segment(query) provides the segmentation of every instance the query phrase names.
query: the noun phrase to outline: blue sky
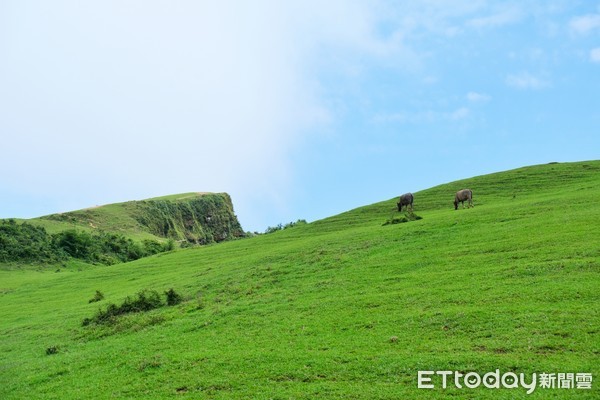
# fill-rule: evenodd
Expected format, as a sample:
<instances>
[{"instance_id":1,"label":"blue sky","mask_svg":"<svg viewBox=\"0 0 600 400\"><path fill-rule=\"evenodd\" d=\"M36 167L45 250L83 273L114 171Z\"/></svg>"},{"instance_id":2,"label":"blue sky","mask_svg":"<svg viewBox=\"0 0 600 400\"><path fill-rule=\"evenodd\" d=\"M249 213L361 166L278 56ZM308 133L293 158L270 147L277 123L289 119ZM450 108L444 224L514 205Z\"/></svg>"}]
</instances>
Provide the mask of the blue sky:
<instances>
[{"instance_id":1,"label":"blue sky","mask_svg":"<svg viewBox=\"0 0 600 400\"><path fill-rule=\"evenodd\" d=\"M0 217L30 217L110 203L192 191L230 192L244 229L262 231L267 227L301 218L312 221L364 205L454 180L533 164L598 159L600 147L600 1L326 1L134 1L54 1L0 0Z\"/></svg>"}]
</instances>

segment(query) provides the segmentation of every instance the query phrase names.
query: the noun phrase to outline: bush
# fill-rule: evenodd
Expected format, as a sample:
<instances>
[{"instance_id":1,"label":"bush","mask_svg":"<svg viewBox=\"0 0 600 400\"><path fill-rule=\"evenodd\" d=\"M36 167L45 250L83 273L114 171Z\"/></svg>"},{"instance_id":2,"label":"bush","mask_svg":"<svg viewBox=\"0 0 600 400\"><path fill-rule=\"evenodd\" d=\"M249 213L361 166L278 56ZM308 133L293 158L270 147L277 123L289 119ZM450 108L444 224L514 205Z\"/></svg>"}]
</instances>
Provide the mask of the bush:
<instances>
[{"instance_id":1,"label":"bush","mask_svg":"<svg viewBox=\"0 0 600 400\"><path fill-rule=\"evenodd\" d=\"M411 210L411 211L406 212L404 216L398 217L392 217L383 223L382 226L384 226L392 224L404 223L412 221L414 221L422 219L422 217L417 215Z\"/></svg>"},{"instance_id":2,"label":"bush","mask_svg":"<svg viewBox=\"0 0 600 400\"><path fill-rule=\"evenodd\" d=\"M104 299L104 297L103 293L98 290L96 290L96 292L93 298L88 301L88 303L98 302Z\"/></svg>"},{"instance_id":3,"label":"bush","mask_svg":"<svg viewBox=\"0 0 600 400\"><path fill-rule=\"evenodd\" d=\"M57 251L53 245L51 238L43 227L36 226L26 223L19 224L13 219L0 221L0 262L24 261L37 262L58 262L65 259L65 255Z\"/></svg>"},{"instance_id":4,"label":"bush","mask_svg":"<svg viewBox=\"0 0 600 400\"><path fill-rule=\"evenodd\" d=\"M394 217L389 219L385 221L382 225L383 226L394 224L409 222L407 218L403 216L403 217L398 218Z\"/></svg>"},{"instance_id":5,"label":"bush","mask_svg":"<svg viewBox=\"0 0 600 400\"><path fill-rule=\"evenodd\" d=\"M165 292L168 307L169 306L173 306L178 304L182 301L182 297L172 288Z\"/></svg>"},{"instance_id":6,"label":"bush","mask_svg":"<svg viewBox=\"0 0 600 400\"><path fill-rule=\"evenodd\" d=\"M163 252L171 251L175 249L175 243L173 239L169 239L168 241L162 243L154 240L146 239L143 242L144 251L145 255L152 255Z\"/></svg>"},{"instance_id":7,"label":"bush","mask_svg":"<svg viewBox=\"0 0 600 400\"><path fill-rule=\"evenodd\" d=\"M54 246L73 258L84 259L86 260L92 258L94 254L94 243L91 235L85 232L79 232L73 229L61 232L52 236Z\"/></svg>"},{"instance_id":8,"label":"bush","mask_svg":"<svg viewBox=\"0 0 600 400\"><path fill-rule=\"evenodd\" d=\"M73 258L92 263L98 263L109 265L136 260L140 258L162 252L174 250L175 246L174 241L170 240L164 243L147 239L142 243L138 243L122 235L107 232L93 233L72 229L49 235L44 228L25 223L19 224L14 220L9 220L0 220L0 262L21 262L56 263Z\"/></svg>"},{"instance_id":9,"label":"bush","mask_svg":"<svg viewBox=\"0 0 600 400\"><path fill-rule=\"evenodd\" d=\"M133 298L127 297L123 303L120 308L122 313L136 312L147 311L157 308L161 307L163 305L162 301L158 292L154 290L143 290L137 293L137 298Z\"/></svg>"},{"instance_id":10,"label":"bush","mask_svg":"<svg viewBox=\"0 0 600 400\"><path fill-rule=\"evenodd\" d=\"M286 229L301 225L303 225L307 224L307 221L303 219L299 219L295 222L290 222L284 225L282 224L281 223L274 227L269 227L265 230L265 234L267 234Z\"/></svg>"},{"instance_id":11,"label":"bush","mask_svg":"<svg viewBox=\"0 0 600 400\"><path fill-rule=\"evenodd\" d=\"M154 290L143 290L138 292L136 297L126 297L122 304L118 306L112 303L108 305L105 310L99 310L93 318L86 318L82 321L82 325L86 326L92 323L101 324L108 324L114 321L115 318L125 314L149 311L163 306L159 293Z\"/></svg>"}]
</instances>

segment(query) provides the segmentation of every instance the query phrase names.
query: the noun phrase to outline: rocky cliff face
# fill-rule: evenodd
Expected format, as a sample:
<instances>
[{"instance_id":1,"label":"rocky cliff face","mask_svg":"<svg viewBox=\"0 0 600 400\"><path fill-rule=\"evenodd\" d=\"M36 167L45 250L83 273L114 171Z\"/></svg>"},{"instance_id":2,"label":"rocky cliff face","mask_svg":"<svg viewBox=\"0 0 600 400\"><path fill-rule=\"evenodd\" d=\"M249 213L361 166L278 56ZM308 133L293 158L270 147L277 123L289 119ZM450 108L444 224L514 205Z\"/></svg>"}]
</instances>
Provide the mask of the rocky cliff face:
<instances>
[{"instance_id":1,"label":"rocky cliff face","mask_svg":"<svg viewBox=\"0 0 600 400\"><path fill-rule=\"evenodd\" d=\"M179 200L155 199L135 202L133 217L151 233L157 236L195 244L207 244L245 236L243 230L235 214L230 196L226 193L206 193L191 197L186 197Z\"/></svg>"}]
</instances>

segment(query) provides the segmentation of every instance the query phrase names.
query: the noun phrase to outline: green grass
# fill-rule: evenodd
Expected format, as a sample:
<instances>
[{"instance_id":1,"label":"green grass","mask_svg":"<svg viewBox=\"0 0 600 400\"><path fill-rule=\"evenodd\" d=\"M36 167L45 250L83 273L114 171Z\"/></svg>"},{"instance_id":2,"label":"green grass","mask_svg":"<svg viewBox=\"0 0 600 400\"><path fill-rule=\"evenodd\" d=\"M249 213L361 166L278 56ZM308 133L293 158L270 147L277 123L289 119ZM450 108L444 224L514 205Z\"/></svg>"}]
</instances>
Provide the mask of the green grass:
<instances>
[{"instance_id":1,"label":"green grass","mask_svg":"<svg viewBox=\"0 0 600 400\"><path fill-rule=\"evenodd\" d=\"M203 195L207 193L203 192L188 192L190 193L185 193L169 195L162 196L149 199L147 200L159 200L178 201L187 200L202 196Z\"/></svg>"},{"instance_id":2,"label":"green grass","mask_svg":"<svg viewBox=\"0 0 600 400\"><path fill-rule=\"evenodd\" d=\"M27 222L38 226L42 226L51 234L74 228L90 232L101 230L118 233L137 241L141 241L146 239L162 241L166 240L149 232L147 227L143 226L135 217L137 210L137 201L124 202L105 205L59 214L54 214L47 216L25 220L17 220L20 222ZM203 196L205 193L192 193L177 194L147 199L142 201L168 201L173 202L189 200Z\"/></svg>"},{"instance_id":3,"label":"green grass","mask_svg":"<svg viewBox=\"0 0 600 400\"><path fill-rule=\"evenodd\" d=\"M136 241L141 241L146 239L161 241L165 239L152 234L134 218L135 206L135 202L125 202L106 205L80 210L25 220L17 220L20 222L26 222L38 226L44 227L48 233L52 234L74 228L92 233L93 232L100 230L122 234ZM51 218L64 218L61 220Z\"/></svg>"},{"instance_id":4,"label":"green grass","mask_svg":"<svg viewBox=\"0 0 600 400\"><path fill-rule=\"evenodd\" d=\"M68 268L57 273L28 270L0 270L0 399L206 398L291 399L336 398L342 399L515 398L600 398L600 322L598 306L600 298L600 161L576 163L542 165L462 180L415 193L415 212L424 219L405 223L382 226L394 213L396 198L273 234L170 253L109 267ZM417 389L417 370L475 371L482 374L498 369L503 372L592 372L593 390L539 389L527 396L524 389ZM172 287L186 299L177 306L124 316L112 325L81 326L81 321L109 303L119 303L143 289L163 292ZM453 211L453 192L465 187L473 189L475 208ZM98 303L88 303L98 289L106 298Z\"/></svg>"},{"instance_id":5,"label":"green grass","mask_svg":"<svg viewBox=\"0 0 600 400\"><path fill-rule=\"evenodd\" d=\"M111 204L63 213L54 214L26 220L16 220L43 227L50 235L74 229L91 233L102 231L120 235L139 243L148 240L156 242L166 242L171 239L183 245L212 243L245 236L234 212L230 196L225 193L192 192L158 197L150 199Z\"/></svg>"}]
</instances>

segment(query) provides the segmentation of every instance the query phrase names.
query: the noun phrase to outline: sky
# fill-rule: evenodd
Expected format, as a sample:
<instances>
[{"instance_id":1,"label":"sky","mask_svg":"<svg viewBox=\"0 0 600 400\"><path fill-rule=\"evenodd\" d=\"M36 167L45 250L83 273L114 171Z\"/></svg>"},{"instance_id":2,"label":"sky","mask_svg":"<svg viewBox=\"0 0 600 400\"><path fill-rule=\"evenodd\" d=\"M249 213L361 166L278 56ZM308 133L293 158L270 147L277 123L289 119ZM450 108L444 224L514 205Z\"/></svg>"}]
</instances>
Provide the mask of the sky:
<instances>
[{"instance_id":1,"label":"sky","mask_svg":"<svg viewBox=\"0 0 600 400\"><path fill-rule=\"evenodd\" d=\"M130 0L72 1L0 0L0 218L29 218L105 204L187 192L229 192L237 214L244 230L263 232L267 227L300 219L312 221L451 181L535 164L599 159L600 148L600 1L548 1L426 0L420 1L352 0L254 1Z\"/></svg>"}]
</instances>

